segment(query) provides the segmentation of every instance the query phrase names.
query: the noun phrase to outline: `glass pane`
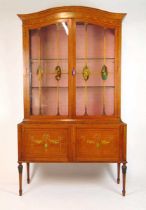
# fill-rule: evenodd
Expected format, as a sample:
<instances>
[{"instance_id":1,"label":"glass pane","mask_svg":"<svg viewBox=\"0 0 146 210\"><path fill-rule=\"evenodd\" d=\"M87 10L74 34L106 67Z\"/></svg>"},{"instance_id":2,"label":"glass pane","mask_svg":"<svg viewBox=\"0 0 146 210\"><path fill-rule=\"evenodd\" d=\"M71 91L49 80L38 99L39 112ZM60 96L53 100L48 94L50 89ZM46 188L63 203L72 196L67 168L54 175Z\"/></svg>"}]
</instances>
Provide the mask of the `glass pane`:
<instances>
[{"instance_id":1,"label":"glass pane","mask_svg":"<svg viewBox=\"0 0 146 210\"><path fill-rule=\"evenodd\" d=\"M32 115L68 115L68 38L67 23L61 22L62 23L53 24L43 28L39 29L31 30L30 33L30 53L31 59L30 63L31 73L30 78L31 96L31 109L30 111Z\"/></svg>"},{"instance_id":2,"label":"glass pane","mask_svg":"<svg viewBox=\"0 0 146 210\"><path fill-rule=\"evenodd\" d=\"M114 113L114 63L115 59L114 51L115 53L114 41L115 37L114 30L101 27L96 25L78 22L76 25L76 85L76 115L87 115L91 116L96 115L113 115Z\"/></svg>"}]
</instances>

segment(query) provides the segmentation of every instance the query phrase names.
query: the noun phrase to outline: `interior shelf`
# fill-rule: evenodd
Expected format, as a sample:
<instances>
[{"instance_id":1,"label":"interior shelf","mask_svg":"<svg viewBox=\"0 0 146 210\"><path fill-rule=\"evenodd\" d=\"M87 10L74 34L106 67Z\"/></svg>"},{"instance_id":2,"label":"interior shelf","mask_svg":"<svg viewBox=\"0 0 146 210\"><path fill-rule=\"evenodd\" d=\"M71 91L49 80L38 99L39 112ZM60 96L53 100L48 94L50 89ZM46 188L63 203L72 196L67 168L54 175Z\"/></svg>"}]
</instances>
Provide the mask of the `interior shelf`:
<instances>
[{"instance_id":1,"label":"interior shelf","mask_svg":"<svg viewBox=\"0 0 146 210\"><path fill-rule=\"evenodd\" d=\"M45 70L43 71L48 71L47 74L52 75L56 75L56 72L50 72L52 71L51 69L49 73L49 70ZM68 72L62 72L61 75L68 75ZM45 73L46 75L46 72ZM31 76L31 73L30 74Z\"/></svg>"},{"instance_id":2,"label":"interior shelf","mask_svg":"<svg viewBox=\"0 0 146 210\"><path fill-rule=\"evenodd\" d=\"M34 86L30 88L57 88L57 86L53 86L41 87L36 86L34 87ZM69 88L66 86L59 86L59 88Z\"/></svg>"},{"instance_id":3,"label":"interior shelf","mask_svg":"<svg viewBox=\"0 0 146 210\"><path fill-rule=\"evenodd\" d=\"M108 88L115 88L115 86L106 86L108 85L104 86L102 85L100 86L87 86L87 88L105 88L103 87ZM48 86L44 87L44 86L40 88L58 88L55 86ZM68 88L68 86L59 86L59 88ZM75 88L85 88L85 86L78 86ZM35 86L30 87L33 88L39 88L41 87Z\"/></svg>"},{"instance_id":4,"label":"interior shelf","mask_svg":"<svg viewBox=\"0 0 146 210\"><path fill-rule=\"evenodd\" d=\"M100 57L91 57L87 58L76 58L76 60L105 60L103 59L108 60L114 60L116 58L112 58L108 57L106 58Z\"/></svg>"},{"instance_id":5,"label":"interior shelf","mask_svg":"<svg viewBox=\"0 0 146 210\"><path fill-rule=\"evenodd\" d=\"M106 86L100 85L102 86L87 86L87 88L105 88L103 87L108 88L115 88L115 86L110 86L104 85ZM85 88L85 86L78 86L75 88Z\"/></svg>"},{"instance_id":6,"label":"interior shelf","mask_svg":"<svg viewBox=\"0 0 146 210\"><path fill-rule=\"evenodd\" d=\"M32 58L31 61L37 61L35 62L40 61L56 61L60 60L63 61L61 60L66 61L69 59L67 58L44 58L42 59ZM87 58L81 57L80 58L76 58L76 60L105 60L103 59L108 60L113 60L116 58L109 57L105 58L101 57L91 57Z\"/></svg>"},{"instance_id":7,"label":"interior shelf","mask_svg":"<svg viewBox=\"0 0 146 210\"><path fill-rule=\"evenodd\" d=\"M69 59L67 58L43 58L45 59L32 58L31 61L37 61L35 62L42 61L56 61L60 60L63 61L61 60L66 61Z\"/></svg>"}]
</instances>

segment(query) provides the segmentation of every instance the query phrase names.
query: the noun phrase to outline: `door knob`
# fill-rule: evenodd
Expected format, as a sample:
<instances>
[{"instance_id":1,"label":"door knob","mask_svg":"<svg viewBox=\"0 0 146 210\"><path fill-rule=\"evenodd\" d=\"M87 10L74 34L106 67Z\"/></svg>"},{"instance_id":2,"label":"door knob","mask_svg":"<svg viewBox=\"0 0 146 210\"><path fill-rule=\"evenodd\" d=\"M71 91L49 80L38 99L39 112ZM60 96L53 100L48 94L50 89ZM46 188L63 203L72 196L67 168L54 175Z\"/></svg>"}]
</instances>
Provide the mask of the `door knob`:
<instances>
[{"instance_id":1,"label":"door knob","mask_svg":"<svg viewBox=\"0 0 146 210\"><path fill-rule=\"evenodd\" d=\"M74 67L72 70L72 76L75 76L76 72Z\"/></svg>"}]
</instances>

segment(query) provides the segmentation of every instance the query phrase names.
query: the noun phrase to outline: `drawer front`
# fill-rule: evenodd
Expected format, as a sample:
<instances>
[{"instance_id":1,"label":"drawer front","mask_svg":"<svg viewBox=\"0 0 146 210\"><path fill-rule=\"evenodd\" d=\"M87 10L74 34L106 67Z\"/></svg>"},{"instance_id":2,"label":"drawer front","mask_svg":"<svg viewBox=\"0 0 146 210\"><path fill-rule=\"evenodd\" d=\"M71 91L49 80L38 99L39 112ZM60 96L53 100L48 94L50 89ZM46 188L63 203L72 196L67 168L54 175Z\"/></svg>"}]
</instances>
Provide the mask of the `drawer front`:
<instances>
[{"instance_id":1,"label":"drawer front","mask_svg":"<svg viewBox=\"0 0 146 210\"><path fill-rule=\"evenodd\" d=\"M40 160L53 161L67 161L68 159L68 149L69 129L58 128L44 129L36 129L32 128L34 129L25 129L23 130L22 151L22 159L28 160L35 160L42 161Z\"/></svg>"},{"instance_id":2,"label":"drawer front","mask_svg":"<svg viewBox=\"0 0 146 210\"><path fill-rule=\"evenodd\" d=\"M77 161L111 161L118 160L119 158L119 133L119 129L93 129L88 129L82 128L84 129L79 128L77 129L76 130L76 140L75 157Z\"/></svg>"}]
</instances>

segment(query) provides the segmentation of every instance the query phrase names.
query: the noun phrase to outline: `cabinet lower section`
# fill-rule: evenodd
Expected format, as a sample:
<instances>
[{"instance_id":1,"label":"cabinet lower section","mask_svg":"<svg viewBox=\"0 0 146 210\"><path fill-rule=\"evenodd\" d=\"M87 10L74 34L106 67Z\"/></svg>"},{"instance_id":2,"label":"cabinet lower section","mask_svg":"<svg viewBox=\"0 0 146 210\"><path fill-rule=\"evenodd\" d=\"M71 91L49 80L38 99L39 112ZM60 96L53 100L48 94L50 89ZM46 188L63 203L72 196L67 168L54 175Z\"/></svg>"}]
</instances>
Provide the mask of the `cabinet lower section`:
<instances>
[{"instance_id":1,"label":"cabinet lower section","mask_svg":"<svg viewBox=\"0 0 146 210\"><path fill-rule=\"evenodd\" d=\"M121 162L126 161L126 153L125 124L121 124L103 125L96 124L92 125L72 124L57 125L53 124L29 124L23 123L18 126L19 134L19 143L18 141L19 149L19 154L18 161L31 162Z\"/></svg>"},{"instance_id":2,"label":"cabinet lower section","mask_svg":"<svg viewBox=\"0 0 146 210\"><path fill-rule=\"evenodd\" d=\"M126 125L122 123L112 124L94 124L61 123L53 124L42 123L38 124L32 123L22 123L18 125L18 156L19 186L19 195L22 195L22 180L23 162L26 162L27 166L27 182L30 183L29 166L30 162L45 162L43 163L52 162L102 162L117 163L117 182L119 185L120 179L120 163L122 163L123 185L122 195L125 196L125 192L126 169Z\"/></svg>"}]
</instances>

